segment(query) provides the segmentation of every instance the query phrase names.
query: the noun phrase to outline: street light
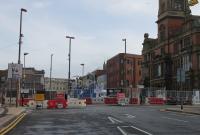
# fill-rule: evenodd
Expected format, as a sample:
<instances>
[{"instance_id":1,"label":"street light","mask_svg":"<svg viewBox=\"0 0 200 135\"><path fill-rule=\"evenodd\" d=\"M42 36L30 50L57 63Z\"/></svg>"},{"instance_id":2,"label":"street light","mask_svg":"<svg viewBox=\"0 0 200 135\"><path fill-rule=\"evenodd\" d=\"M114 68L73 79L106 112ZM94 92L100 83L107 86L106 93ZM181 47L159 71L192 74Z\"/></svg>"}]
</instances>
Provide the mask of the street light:
<instances>
[{"instance_id":1,"label":"street light","mask_svg":"<svg viewBox=\"0 0 200 135\"><path fill-rule=\"evenodd\" d=\"M22 14L23 12L27 12L27 10L23 8L21 8L20 13L20 25L19 40L19 45L18 60L18 64L21 64L21 51L22 37L24 37L22 33ZM20 87L21 89L20 82L20 77L18 80L18 87L16 95L16 107L18 107L18 99L20 99Z\"/></svg>"},{"instance_id":2,"label":"street light","mask_svg":"<svg viewBox=\"0 0 200 135\"><path fill-rule=\"evenodd\" d=\"M25 81L26 73L25 60L25 56L29 54L30 53L26 53L25 51L24 56L24 68L23 72L24 70L23 77L23 89L25 89ZM23 96L24 93L20 93L23 95L21 95L22 105L23 107L23 98L24 94Z\"/></svg>"},{"instance_id":3,"label":"street light","mask_svg":"<svg viewBox=\"0 0 200 135\"><path fill-rule=\"evenodd\" d=\"M124 77L123 82L123 87L126 88L126 43L127 41L125 37L124 39L121 40L124 41L125 47L124 61L124 65L123 68L124 66L123 76L124 74L123 79Z\"/></svg>"},{"instance_id":4,"label":"street light","mask_svg":"<svg viewBox=\"0 0 200 135\"><path fill-rule=\"evenodd\" d=\"M29 54L30 53L24 53L24 76L23 76L25 80L25 69L26 71L25 66L25 56Z\"/></svg>"},{"instance_id":5,"label":"street light","mask_svg":"<svg viewBox=\"0 0 200 135\"><path fill-rule=\"evenodd\" d=\"M83 63L79 65L83 66L82 67L82 78L84 75L84 65L86 64Z\"/></svg>"},{"instance_id":6,"label":"street light","mask_svg":"<svg viewBox=\"0 0 200 135\"><path fill-rule=\"evenodd\" d=\"M18 64L22 63L21 62L20 58L21 60L21 47L22 41L22 37L24 37L22 33L22 14L23 12L27 12L27 10L23 8L21 8L20 17L20 27L19 40L19 49L18 60Z\"/></svg>"},{"instance_id":7,"label":"street light","mask_svg":"<svg viewBox=\"0 0 200 135\"><path fill-rule=\"evenodd\" d=\"M127 41L125 37L124 39L121 40L125 42L125 55L126 53L126 43Z\"/></svg>"},{"instance_id":8,"label":"street light","mask_svg":"<svg viewBox=\"0 0 200 135\"><path fill-rule=\"evenodd\" d=\"M51 54L51 58L50 67L50 88L49 86L50 90L49 93L50 91L49 95L50 93L50 99L52 99L52 88L51 90L52 86L51 88L52 83L51 85L52 72L52 62L53 54Z\"/></svg>"},{"instance_id":9,"label":"street light","mask_svg":"<svg viewBox=\"0 0 200 135\"><path fill-rule=\"evenodd\" d=\"M71 36L66 36L67 39L69 39L69 55L68 53L69 61L69 66L68 79L68 88L69 92L68 93L72 92L71 91L70 83L71 71L70 72L71 68L70 70L71 66L71 40L76 38Z\"/></svg>"}]
</instances>

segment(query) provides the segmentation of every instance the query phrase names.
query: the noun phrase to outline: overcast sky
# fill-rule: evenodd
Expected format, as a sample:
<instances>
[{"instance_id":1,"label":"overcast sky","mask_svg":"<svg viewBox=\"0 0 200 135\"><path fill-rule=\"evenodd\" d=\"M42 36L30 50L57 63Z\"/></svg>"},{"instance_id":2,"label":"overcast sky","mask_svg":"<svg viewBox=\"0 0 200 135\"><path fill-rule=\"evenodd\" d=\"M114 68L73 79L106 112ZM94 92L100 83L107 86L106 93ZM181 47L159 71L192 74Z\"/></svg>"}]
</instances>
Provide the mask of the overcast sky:
<instances>
[{"instance_id":1,"label":"overcast sky","mask_svg":"<svg viewBox=\"0 0 200 135\"><path fill-rule=\"evenodd\" d=\"M122 42L122 38L127 38L127 52L130 53L141 54L143 38L144 33L148 32L152 38L157 36L157 27L155 22L157 18L158 0L0 0L0 69L5 69L8 67L8 63L13 62L17 62L18 56L18 46L19 26L20 8L26 8L29 12L23 14L23 33L24 35L22 47L22 54L25 52L31 53L26 58L26 66L30 67L34 67L39 70L44 69L47 74L44 76L49 76L50 58L51 53L53 53L53 77L57 77L66 78L68 71L68 47L69 41L64 37L67 35L76 37L76 39L72 41L72 76L77 75L81 75L81 63L85 63L85 73L90 72L98 68L102 68L103 62L120 52L124 52L124 43ZM192 8L193 13L200 15L200 4ZM23 57L21 59L23 63Z\"/></svg>"}]
</instances>

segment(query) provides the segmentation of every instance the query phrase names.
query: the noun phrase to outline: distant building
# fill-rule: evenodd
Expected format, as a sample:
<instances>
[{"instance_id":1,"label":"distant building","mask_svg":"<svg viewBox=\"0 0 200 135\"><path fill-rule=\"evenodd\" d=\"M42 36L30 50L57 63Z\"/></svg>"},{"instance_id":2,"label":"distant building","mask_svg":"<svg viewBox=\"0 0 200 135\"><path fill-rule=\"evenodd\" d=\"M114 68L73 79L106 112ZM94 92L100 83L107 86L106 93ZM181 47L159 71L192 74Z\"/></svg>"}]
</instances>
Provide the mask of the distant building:
<instances>
[{"instance_id":1,"label":"distant building","mask_svg":"<svg viewBox=\"0 0 200 135\"><path fill-rule=\"evenodd\" d=\"M23 78L21 78L21 88L20 90L22 94L21 93L21 98L22 96L25 98L34 98L33 95L38 91L44 91L44 74L45 74L44 70L36 70L33 68L27 68L23 69ZM15 104L16 95L18 84L16 79L14 78L8 78L8 70L0 70L0 93L2 93L0 98L1 100L4 99L5 103L8 104L8 103Z\"/></svg>"},{"instance_id":2,"label":"distant building","mask_svg":"<svg viewBox=\"0 0 200 135\"><path fill-rule=\"evenodd\" d=\"M157 24L158 26L158 37L154 39L150 38L148 34L145 34L144 38L142 54L144 59L142 66L143 80L145 87L158 88L162 88L168 90L189 90L200 89L200 16L191 15L191 11L188 4L188 0L159 0L159 8ZM182 78L178 73L181 69L183 71ZM183 82L181 83L178 78L181 78Z\"/></svg>"},{"instance_id":3,"label":"distant building","mask_svg":"<svg viewBox=\"0 0 200 135\"><path fill-rule=\"evenodd\" d=\"M46 77L45 78L45 85L46 95L50 96L47 98L53 98L51 99L55 98L55 94L58 93L68 93L68 79L58 78L51 78L51 82L50 83L50 78ZM51 88L50 86L51 83ZM48 94L49 93L51 94ZM50 97L51 96L53 97Z\"/></svg>"},{"instance_id":4,"label":"distant building","mask_svg":"<svg viewBox=\"0 0 200 135\"><path fill-rule=\"evenodd\" d=\"M6 70L0 70L0 104L4 104L5 103L5 99L6 91L8 91L7 82L7 77L8 71Z\"/></svg>"},{"instance_id":5,"label":"distant building","mask_svg":"<svg viewBox=\"0 0 200 135\"><path fill-rule=\"evenodd\" d=\"M110 94L112 92L125 92L128 97L128 89L133 87L133 88L137 87L138 84L139 86L141 79L141 70L142 56L140 55L130 54L120 53L115 56L107 61L107 86L108 94Z\"/></svg>"}]
</instances>

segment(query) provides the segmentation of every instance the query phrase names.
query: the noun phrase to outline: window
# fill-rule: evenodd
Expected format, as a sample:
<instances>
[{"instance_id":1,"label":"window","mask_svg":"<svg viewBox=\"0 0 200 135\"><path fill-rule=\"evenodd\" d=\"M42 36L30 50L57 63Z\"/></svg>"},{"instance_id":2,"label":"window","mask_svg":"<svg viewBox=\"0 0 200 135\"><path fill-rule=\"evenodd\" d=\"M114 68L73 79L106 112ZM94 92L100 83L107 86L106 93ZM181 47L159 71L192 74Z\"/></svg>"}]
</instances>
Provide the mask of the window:
<instances>
[{"instance_id":1,"label":"window","mask_svg":"<svg viewBox=\"0 0 200 135\"><path fill-rule=\"evenodd\" d=\"M191 66L190 58L189 55L186 55L182 57L182 67L185 71L189 71L189 70Z\"/></svg>"},{"instance_id":2,"label":"window","mask_svg":"<svg viewBox=\"0 0 200 135\"><path fill-rule=\"evenodd\" d=\"M181 0L175 0L174 7L175 10L183 10L184 4L183 2L185 1Z\"/></svg>"},{"instance_id":3,"label":"window","mask_svg":"<svg viewBox=\"0 0 200 135\"><path fill-rule=\"evenodd\" d=\"M120 60L121 64L123 64L123 59Z\"/></svg>"},{"instance_id":4,"label":"window","mask_svg":"<svg viewBox=\"0 0 200 135\"><path fill-rule=\"evenodd\" d=\"M138 65L141 65L141 61L138 61Z\"/></svg>"},{"instance_id":5,"label":"window","mask_svg":"<svg viewBox=\"0 0 200 135\"><path fill-rule=\"evenodd\" d=\"M127 60L127 64L130 64L130 62L131 61Z\"/></svg>"},{"instance_id":6,"label":"window","mask_svg":"<svg viewBox=\"0 0 200 135\"><path fill-rule=\"evenodd\" d=\"M164 25L162 24L159 29L160 39L161 42L165 40L166 38L166 30Z\"/></svg>"},{"instance_id":7,"label":"window","mask_svg":"<svg viewBox=\"0 0 200 135\"><path fill-rule=\"evenodd\" d=\"M190 37L186 37L184 40L184 46L183 44L184 48L190 46L191 44L191 42Z\"/></svg>"},{"instance_id":8,"label":"window","mask_svg":"<svg viewBox=\"0 0 200 135\"><path fill-rule=\"evenodd\" d=\"M198 68L200 71L200 54L198 54Z\"/></svg>"},{"instance_id":9,"label":"window","mask_svg":"<svg viewBox=\"0 0 200 135\"><path fill-rule=\"evenodd\" d=\"M139 76L141 76L141 70L139 70Z\"/></svg>"}]
</instances>

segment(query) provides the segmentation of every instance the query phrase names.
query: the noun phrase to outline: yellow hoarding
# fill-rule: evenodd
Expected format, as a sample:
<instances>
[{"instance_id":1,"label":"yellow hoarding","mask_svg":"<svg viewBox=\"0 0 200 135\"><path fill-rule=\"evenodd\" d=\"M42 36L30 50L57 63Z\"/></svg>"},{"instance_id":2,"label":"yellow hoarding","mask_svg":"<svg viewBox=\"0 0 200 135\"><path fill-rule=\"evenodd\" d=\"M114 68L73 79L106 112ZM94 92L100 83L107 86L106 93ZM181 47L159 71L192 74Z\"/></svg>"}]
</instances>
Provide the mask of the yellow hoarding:
<instances>
[{"instance_id":1,"label":"yellow hoarding","mask_svg":"<svg viewBox=\"0 0 200 135\"><path fill-rule=\"evenodd\" d=\"M45 100L44 95L45 94L35 94L35 101L41 101Z\"/></svg>"}]
</instances>

